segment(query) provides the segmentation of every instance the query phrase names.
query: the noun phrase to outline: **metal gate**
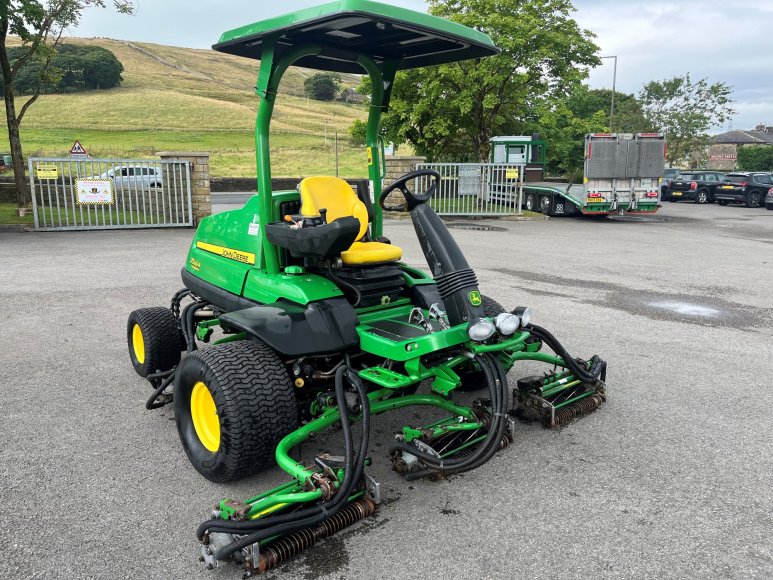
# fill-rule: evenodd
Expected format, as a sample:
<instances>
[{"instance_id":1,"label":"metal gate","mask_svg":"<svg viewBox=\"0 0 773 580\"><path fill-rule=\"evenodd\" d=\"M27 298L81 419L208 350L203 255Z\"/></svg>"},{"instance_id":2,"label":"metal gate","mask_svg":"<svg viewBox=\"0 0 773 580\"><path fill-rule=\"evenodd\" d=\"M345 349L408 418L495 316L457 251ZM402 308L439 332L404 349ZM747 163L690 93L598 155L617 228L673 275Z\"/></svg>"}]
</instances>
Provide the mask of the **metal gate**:
<instances>
[{"instance_id":1,"label":"metal gate","mask_svg":"<svg viewBox=\"0 0 773 580\"><path fill-rule=\"evenodd\" d=\"M437 171L441 177L439 191L435 192L428 204L440 215L477 216L497 216L521 214L522 189L526 165L509 163L424 163L417 165L417 169L431 169ZM430 178L422 176L416 186L418 191L424 191L430 184Z\"/></svg>"},{"instance_id":2,"label":"metal gate","mask_svg":"<svg viewBox=\"0 0 773 580\"><path fill-rule=\"evenodd\" d=\"M47 231L193 226L193 218L189 163L180 161L158 160L75 159L71 158L29 158L28 165L35 230Z\"/></svg>"}]
</instances>

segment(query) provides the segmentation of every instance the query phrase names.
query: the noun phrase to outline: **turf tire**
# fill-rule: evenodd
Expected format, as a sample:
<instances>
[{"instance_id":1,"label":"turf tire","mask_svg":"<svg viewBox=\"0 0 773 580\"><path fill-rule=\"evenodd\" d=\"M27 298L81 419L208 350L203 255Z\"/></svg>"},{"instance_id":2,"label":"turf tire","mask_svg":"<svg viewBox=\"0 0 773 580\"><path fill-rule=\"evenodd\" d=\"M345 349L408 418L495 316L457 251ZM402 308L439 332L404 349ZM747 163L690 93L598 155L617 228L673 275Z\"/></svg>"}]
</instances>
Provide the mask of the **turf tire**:
<instances>
[{"instance_id":1,"label":"turf tire","mask_svg":"<svg viewBox=\"0 0 773 580\"><path fill-rule=\"evenodd\" d=\"M180 362L181 351L179 322L170 309L163 307L150 307L136 310L130 313L127 324L127 339L131 362L136 372L143 377L156 372L170 370ZM134 344L134 329L135 325L139 326L144 346L144 356L138 357Z\"/></svg>"},{"instance_id":2,"label":"turf tire","mask_svg":"<svg viewBox=\"0 0 773 580\"><path fill-rule=\"evenodd\" d=\"M482 371L475 369L470 370L463 370L458 373L462 381L459 391L475 391L488 388L484 381L484 376ZM506 311L504 307L497 301L485 295L481 295L482 301L481 305L484 311L486 317L495 317L499 314Z\"/></svg>"},{"instance_id":3,"label":"turf tire","mask_svg":"<svg viewBox=\"0 0 773 580\"><path fill-rule=\"evenodd\" d=\"M274 465L274 451L278 442L298 426L298 408L293 384L285 367L276 352L265 344L254 340L243 340L196 351L184 357L177 370L174 391L174 410L179 435L185 452L194 468L209 481L224 483L242 479ZM191 396L194 386L200 381L205 384L214 400L220 425L219 448L214 452L207 450L197 435L191 413Z\"/></svg>"}]
</instances>

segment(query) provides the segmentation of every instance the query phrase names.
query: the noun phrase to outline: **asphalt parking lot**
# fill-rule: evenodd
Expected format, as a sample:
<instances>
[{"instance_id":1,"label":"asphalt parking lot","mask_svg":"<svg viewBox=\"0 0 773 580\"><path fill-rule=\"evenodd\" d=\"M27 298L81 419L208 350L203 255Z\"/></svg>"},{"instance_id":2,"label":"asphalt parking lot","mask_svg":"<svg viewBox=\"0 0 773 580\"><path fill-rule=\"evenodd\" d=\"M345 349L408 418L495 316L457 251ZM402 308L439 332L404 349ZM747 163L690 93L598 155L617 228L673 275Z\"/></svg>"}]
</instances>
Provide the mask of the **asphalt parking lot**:
<instances>
[{"instance_id":1,"label":"asphalt parking lot","mask_svg":"<svg viewBox=\"0 0 773 580\"><path fill-rule=\"evenodd\" d=\"M555 334L576 357L599 354L608 361L608 402L597 412L556 431L519 423L515 442L476 471L439 482L405 482L391 470L386 454L393 433L405 423L425 423L415 411L376 418L371 443L372 475L381 482L387 499L374 517L322 543L265 577L302 578L773 578L773 210L668 203L655 218L592 220L570 219L524 222L466 220L454 222L454 233L476 271L483 291L507 306L531 305L537 322ZM191 230L0 234L0 297L6 319L0 337L3 377L0 431L0 578L241 578L237 567L207 571L198 563L194 530L220 497L244 498L286 481L278 469L232 486L212 484L195 473L181 450L171 410L145 411L150 385L133 373L126 350L125 318L133 308L166 304L181 284L179 275L192 235ZM384 229L412 265L425 266L410 221L389 221ZM516 366L511 379L540 369ZM317 445L336 445L336 436Z\"/></svg>"}]
</instances>

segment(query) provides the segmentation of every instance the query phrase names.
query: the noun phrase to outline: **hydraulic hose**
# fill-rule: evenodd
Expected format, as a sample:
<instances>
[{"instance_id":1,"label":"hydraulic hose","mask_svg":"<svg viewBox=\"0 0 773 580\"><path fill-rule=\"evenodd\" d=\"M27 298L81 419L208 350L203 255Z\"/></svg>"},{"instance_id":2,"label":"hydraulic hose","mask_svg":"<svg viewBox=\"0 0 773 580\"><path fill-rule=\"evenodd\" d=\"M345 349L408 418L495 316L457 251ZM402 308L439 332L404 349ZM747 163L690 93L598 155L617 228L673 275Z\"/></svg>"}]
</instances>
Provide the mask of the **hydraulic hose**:
<instances>
[{"instance_id":1,"label":"hydraulic hose","mask_svg":"<svg viewBox=\"0 0 773 580\"><path fill-rule=\"evenodd\" d=\"M590 361L590 368L587 370L571 356L561 344L550 332L543 328L536 325L530 325L527 329L531 334L545 343L566 363L566 367L579 379L584 383L592 383L599 379L605 380L606 376L606 362L600 359L598 355L594 355Z\"/></svg>"},{"instance_id":2,"label":"hydraulic hose","mask_svg":"<svg viewBox=\"0 0 773 580\"><path fill-rule=\"evenodd\" d=\"M414 455L430 468L407 474L406 479L411 480L426 476L438 471L444 474L459 473L473 469L488 461L496 452L507 428L507 420L508 390L505 372L496 356L487 353L476 357L476 361L486 377L492 402L493 416L485 439L471 455L460 459L440 459L433 455L423 452L412 446L402 443L394 446L391 451L397 450Z\"/></svg>"},{"instance_id":3,"label":"hydraulic hose","mask_svg":"<svg viewBox=\"0 0 773 580\"><path fill-rule=\"evenodd\" d=\"M287 514L281 514L247 522L236 522L217 520L211 520L202 524L196 532L200 540L206 532L242 533L253 532L214 553L217 560L226 559L239 550L269 537L279 535L286 535L305 528L314 526L337 513L344 505L350 496L356 484L361 480L369 442L370 420L370 406L365 387L356 375L346 367L340 367L336 373L336 395L344 434L346 459L344 480L335 497L326 505L322 504ZM362 412L363 433L359 448L355 458L353 452L353 438L343 388L344 373L349 383L353 385L361 400Z\"/></svg>"}]
</instances>

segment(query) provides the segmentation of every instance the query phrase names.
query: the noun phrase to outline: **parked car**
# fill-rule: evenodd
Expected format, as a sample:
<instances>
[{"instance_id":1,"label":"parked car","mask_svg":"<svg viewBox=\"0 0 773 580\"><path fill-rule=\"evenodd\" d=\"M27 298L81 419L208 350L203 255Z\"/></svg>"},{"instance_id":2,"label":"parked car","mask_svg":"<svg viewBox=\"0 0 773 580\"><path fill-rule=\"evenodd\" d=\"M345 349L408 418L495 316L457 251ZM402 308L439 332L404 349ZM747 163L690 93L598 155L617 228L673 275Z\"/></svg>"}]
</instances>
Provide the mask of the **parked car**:
<instances>
[{"instance_id":1,"label":"parked car","mask_svg":"<svg viewBox=\"0 0 773 580\"><path fill-rule=\"evenodd\" d=\"M160 188L163 184L163 180L160 168L149 165L141 165L139 166L117 166L101 174L98 178L112 180L116 190L123 189L135 189L140 190L152 188Z\"/></svg>"},{"instance_id":2,"label":"parked car","mask_svg":"<svg viewBox=\"0 0 773 580\"><path fill-rule=\"evenodd\" d=\"M726 205L730 203L743 203L748 207L758 207L762 204L766 194L773 184L773 179L770 174L758 172L735 172L727 175L724 183L718 186L715 193L715 199L721 205Z\"/></svg>"},{"instance_id":3,"label":"parked car","mask_svg":"<svg viewBox=\"0 0 773 580\"><path fill-rule=\"evenodd\" d=\"M766 209L771 210L773 210L773 187L768 190L765 200L765 205Z\"/></svg>"},{"instance_id":4,"label":"parked car","mask_svg":"<svg viewBox=\"0 0 773 580\"><path fill-rule=\"evenodd\" d=\"M669 186L674 177L679 174L682 170L675 168L665 168L663 177L661 183L661 200L665 200Z\"/></svg>"},{"instance_id":5,"label":"parked car","mask_svg":"<svg viewBox=\"0 0 773 580\"><path fill-rule=\"evenodd\" d=\"M725 177L724 173L713 171L694 171L692 172L683 172L674 177L669 186L666 194L669 200L673 202L684 200L691 200L698 204L713 203L715 191L718 186L723 183Z\"/></svg>"}]
</instances>

